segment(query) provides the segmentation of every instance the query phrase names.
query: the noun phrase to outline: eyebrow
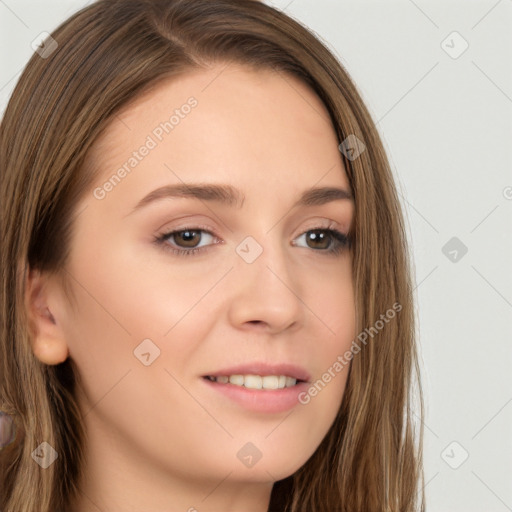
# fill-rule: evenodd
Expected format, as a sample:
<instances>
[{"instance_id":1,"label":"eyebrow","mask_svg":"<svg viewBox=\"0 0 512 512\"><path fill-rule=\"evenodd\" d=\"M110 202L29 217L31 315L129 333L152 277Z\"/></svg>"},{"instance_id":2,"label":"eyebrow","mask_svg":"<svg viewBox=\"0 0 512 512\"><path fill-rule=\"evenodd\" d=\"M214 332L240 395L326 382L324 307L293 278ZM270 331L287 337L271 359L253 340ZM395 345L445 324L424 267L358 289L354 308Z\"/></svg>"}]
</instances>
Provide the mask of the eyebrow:
<instances>
[{"instance_id":1,"label":"eyebrow","mask_svg":"<svg viewBox=\"0 0 512 512\"><path fill-rule=\"evenodd\" d=\"M224 184L207 184L197 183L195 184L174 184L161 187L151 192L141 199L133 209L131 213L144 207L151 203L164 199L176 197L183 198L195 198L204 201L211 201L233 207L242 208L245 198L244 194L238 189L230 185ZM317 187L305 190L294 204L293 207L300 206L308 207L322 205L333 201L342 200L353 200L353 196L351 192L343 188L331 187Z\"/></svg>"}]
</instances>

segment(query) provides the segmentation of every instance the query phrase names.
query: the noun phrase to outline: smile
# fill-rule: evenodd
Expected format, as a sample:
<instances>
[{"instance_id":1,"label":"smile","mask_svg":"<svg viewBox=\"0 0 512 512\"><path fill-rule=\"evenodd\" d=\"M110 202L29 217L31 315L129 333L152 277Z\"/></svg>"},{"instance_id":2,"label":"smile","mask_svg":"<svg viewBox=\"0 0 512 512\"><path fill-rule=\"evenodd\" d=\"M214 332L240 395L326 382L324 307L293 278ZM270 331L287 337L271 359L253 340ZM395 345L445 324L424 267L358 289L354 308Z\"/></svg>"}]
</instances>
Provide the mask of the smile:
<instances>
[{"instance_id":1,"label":"smile","mask_svg":"<svg viewBox=\"0 0 512 512\"><path fill-rule=\"evenodd\" d=\"M213 376L204 377L211 381L226 384L232 384L236 386L242 386L249 389L260 389L269 390L282 389L295 386L297 382L297 379L286 375L264 375L266 376L247 374L248 375L233 374L235 375Z\"/></svg>"}]
</instances>

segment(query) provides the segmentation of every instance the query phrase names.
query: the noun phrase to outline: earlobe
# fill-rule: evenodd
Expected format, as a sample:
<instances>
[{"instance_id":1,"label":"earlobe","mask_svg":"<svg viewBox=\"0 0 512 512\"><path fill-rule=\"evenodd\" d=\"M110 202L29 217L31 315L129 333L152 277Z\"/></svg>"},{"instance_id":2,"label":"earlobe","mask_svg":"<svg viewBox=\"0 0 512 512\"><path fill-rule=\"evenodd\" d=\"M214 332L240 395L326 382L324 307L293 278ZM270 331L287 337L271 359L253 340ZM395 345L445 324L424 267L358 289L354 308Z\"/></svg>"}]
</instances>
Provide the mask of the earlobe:
<instances>
[{"instance_id":1,"label":"earlobe","mask_svg":"<svg viewBox=\"0 0 512 512\"><path fill-rule=\"evenodd\" d=\"M59 339L41 336L35 340L32 346L34 354L40 361L48 365L55 365L64 362L67 358L69 354L67 345Z\"/></svg>"},{"instance_id":2,"label":"earlobe","mask_svg":"<svg viewBox=\"0 0 512 512\"><path fill-rule=\"evenodd\" d=\"M69 353L61 323L53 306L57 304L56 291L50 286L49 277L36 270L30 270L26 283L25 292L25 299L32 350L35 356L42 362L49 365L54 365L65 361Z\"/></svg>"}]
</instances>

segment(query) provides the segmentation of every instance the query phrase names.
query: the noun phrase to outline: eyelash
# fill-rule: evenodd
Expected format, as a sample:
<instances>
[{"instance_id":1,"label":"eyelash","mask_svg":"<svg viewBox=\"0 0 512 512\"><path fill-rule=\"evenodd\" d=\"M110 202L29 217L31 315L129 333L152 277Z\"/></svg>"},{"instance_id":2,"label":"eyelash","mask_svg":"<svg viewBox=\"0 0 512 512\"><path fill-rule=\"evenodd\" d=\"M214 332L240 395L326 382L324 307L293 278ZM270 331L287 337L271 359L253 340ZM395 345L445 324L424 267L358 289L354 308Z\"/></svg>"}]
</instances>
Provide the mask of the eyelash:
<instances>
[{"instance_id":1,"label":"eyelash","mask_svg":"<svg viewBox=\"0 0 512 512\"><path fill-rule=\"evenodd\" d=\"M204 232L218 239L216 234L203 226L189 226L157 235L154 240L157 245L161 245L164 250L169 251L175 255L180 256L188 256L196 254L200 252L206 252L214 243L204 247L187 249L180 249L170 246L165 242L173 235L188 231L197 231ZM345 248L350 246L350 240L347 235L329 226L328 228L321 227L317 227L309 229L301 234L301 236L312 231L319 231L328 233L333 241L330 248L326 249L319 249L309 248L316 252L322 252L328 255L340 255Z\"/></svg>"}]
</instances>

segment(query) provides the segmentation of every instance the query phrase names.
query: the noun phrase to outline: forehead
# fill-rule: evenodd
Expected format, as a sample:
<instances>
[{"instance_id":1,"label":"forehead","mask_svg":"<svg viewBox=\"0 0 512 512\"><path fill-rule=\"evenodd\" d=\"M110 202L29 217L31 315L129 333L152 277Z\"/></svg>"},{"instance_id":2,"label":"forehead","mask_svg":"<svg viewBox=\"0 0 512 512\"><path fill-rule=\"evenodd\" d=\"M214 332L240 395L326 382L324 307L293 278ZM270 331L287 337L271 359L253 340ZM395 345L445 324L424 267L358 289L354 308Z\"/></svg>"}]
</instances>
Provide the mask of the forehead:
<instances>
[{"instance_id":1,"label":"forehead","mask_svg":"<svg viewBox=\"0 0 512 512\"><path fill-rule=\"evenodd\" d=\"M318 177L334 168L344 171L342 159L338 149L338 139L325 105L309 86L294 76L269 69L257 70L231 63L193 71L164 80L123 108L111 121L89 152L89 160L104 180L150 139L155 147L147 159L157 165L167 162L169 166L199 175L215 171L229 178L241 174L249 175L251 171L261 174L290 172L298 179L314 170ZM341 171L338 183L348 184L345 173Z\"/></svg>"}]
</instances>

